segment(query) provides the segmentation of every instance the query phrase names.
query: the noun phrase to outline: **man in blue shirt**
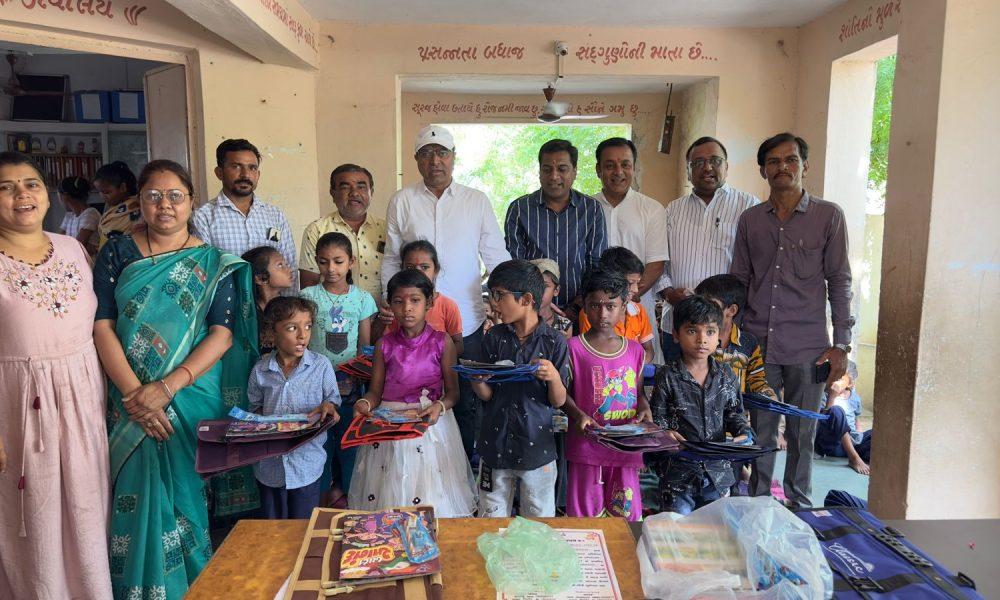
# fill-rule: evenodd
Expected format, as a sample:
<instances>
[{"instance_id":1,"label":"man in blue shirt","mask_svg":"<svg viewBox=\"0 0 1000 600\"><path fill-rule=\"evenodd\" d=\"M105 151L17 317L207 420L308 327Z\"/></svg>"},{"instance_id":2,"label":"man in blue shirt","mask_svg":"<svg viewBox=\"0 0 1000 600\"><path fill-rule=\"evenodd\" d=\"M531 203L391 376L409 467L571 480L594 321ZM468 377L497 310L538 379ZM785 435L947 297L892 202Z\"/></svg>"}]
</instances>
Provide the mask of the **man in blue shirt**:
<instances>
[{"instance_id":1,"label":"man in blue shirt","mask_svg":"<svg viewBox=\"0 0 1000 600\"><path fill-rule=\"evenodd\" d=\"M554 139L543 144L539 151L540 189L517 199L509 206L505 222L505 237L507 248L512 257L531 260L545 257L556 261L561 272L560 292L554 303L570 312L567 316L575 323L577 310L572 309L583 276L587 269L595 266L607 246L607 229L603 210L596 200L573 189L576 174L578 149L566 140Z\"/></svg>"}]
</instances>

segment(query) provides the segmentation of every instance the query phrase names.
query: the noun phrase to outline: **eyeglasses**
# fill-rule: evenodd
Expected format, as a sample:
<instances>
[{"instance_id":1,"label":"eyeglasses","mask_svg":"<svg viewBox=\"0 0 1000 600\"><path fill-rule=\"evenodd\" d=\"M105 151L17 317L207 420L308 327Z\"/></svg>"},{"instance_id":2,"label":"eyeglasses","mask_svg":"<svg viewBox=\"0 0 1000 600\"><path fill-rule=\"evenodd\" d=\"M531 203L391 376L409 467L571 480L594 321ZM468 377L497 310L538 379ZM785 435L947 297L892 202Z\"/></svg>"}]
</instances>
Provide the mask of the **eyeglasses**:
<instances>
[{"instance_id":1,"label":"eyeglasses","mask_svg":"<svg viewBox=\"0 0 1000 600\"><path fill-rule=\"evenodd\" d=\"M181 204L190 194L179 189L161 190L149 189L151 190L143 190L139 195L142 201L148 204L155 205L160 204L164 197L173 205Z\"/></svg>"},{"instance_id":2,"label":"eyeglasses","mask_svg":"<svg viewBox=\"0 0 1000 600\"><path fill-rule=\"evenodd\" d=\"M514 296L515 300L519 300L523 296L525 292L515 292L504 290L489 290L490 297L494 303L499 303L505 295L509 295Z\"/></svg>"},{"instance_id":3,"label":"eyeglasses","mask_svg":"<svg viewBox=\"0 0 1000 600\"><path fill-rule=\"evenodd\" d=\"M438 158L445 159L449 157L453 154L453 151L445 148L434 149L424 148L415 153L418 160L428 160L432 155L436 155Z\"/></svg>"},{"instance_id":4,"label":"eyeglasses","mask_svg":"<svg viewBox=\"0 0 1000 600\"><path fill-rule=\"evenodd\" d=\"M704 168L708 164L715 168L720 168L725 162L725 158L714 156L707 159L701 158L690 161L689 164L692 169L699 169Z\"/></svg>"}]
</instances>

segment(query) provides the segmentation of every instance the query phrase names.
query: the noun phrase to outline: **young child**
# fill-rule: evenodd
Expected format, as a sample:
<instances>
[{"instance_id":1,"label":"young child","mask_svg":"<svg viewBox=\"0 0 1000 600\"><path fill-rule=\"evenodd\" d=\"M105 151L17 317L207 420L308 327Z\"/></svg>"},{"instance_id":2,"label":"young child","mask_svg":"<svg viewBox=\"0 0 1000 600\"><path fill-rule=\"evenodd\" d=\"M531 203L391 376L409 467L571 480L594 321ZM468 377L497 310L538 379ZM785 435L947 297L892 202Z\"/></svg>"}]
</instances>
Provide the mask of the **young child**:
<instances>
[{"instance_id":1,"label":"young child","mask_svg":"<svg viewBox=\"0 0 1000 600\"><path fill-rule=\"evenodd\" d=\"M650 408L645 398L642 383L643 347L616 332L616 326L625 314L625 305L630 295L628 283L620 273L596 269L585 278L581 290L584 301L583 308L592 326L586 333L571 339L568 344L572 373L572 398L567 399L564 409L575 424L568 434L566 452L568 463L567 516L591 517L607 515L622 516L634 522L643 514L638 472L643 465L642 455L620 452L603 447L587 437L585 431L590 427L651 420Z\"/></svg>"},{"instance_id":2,"label":"young child","mask_svg":"<svg viewBox=\"0 0 1000 600\"><path fill-rule=\"evenodd\" d=\"M353 285L350 270L356 263L350 240L342 233L332 232L321 236L316 245L316 263L320 272L320 284L302 289L300 295L315 302L318 308L315 324L316 333L310 342L310 349L327 357L335 367L356 357L360 347L370 345L372 317L379 312L375 301L369 293ZM341 422L333 428L327 446L330 462L323 476L324 491L331 490L324 499L324 504L334 504L349 491L356 453L354 448L344 450L340 449L340 441L349 423L357 395L355 382L341 372L338 376L340 392L344 400L340 408ZM330 487L331 483L339 480L339 489Z\"/></svg>"},{"instance_id":3,"label":"young child","mask_svg":"<svg viewBox=\"0 0 1000 600\"><path fill-rule=\"evenodd\" d=\"M544 322L564 336L566 340L572 338L572 323L552 301L557 296L560 290L559 286L560 272L558 265L553 259L542 258L529 261L541 271L545 285L545 289L538 312L540 317Z\"/></svg>"},{"instance_id":4,"label":"young child","mask_svg":"<svg viewBox=\"0 0 1000 600\"><path fill-rule=\"evenodd\" d=\"M250 374L247 390L250 410L267 416L302 413L338 420L337 407L341 402L332 365L327 358L308 349L316 307L310 300L293 297L279 297L270 301L265 308L263 325L273 333L275 350L261 357ZM284 456L265 459L253 466L260 491L263 519L308 519L320 500L320 477L327 461L324 446L325 432Z\"/></svg>"},{"instance_id":5,"label":"young child","mask_svg":"<svg viewBox=\"0 0 1000 600\"><path fill-rule=\"evenodd\" d=\"M453 300L435 291L432 306L426 316L427 323L433 328L446 333L451 337L456 346L457 353L461 355L463 348L462 322L461 314L457 305ZM425 240L417 240L406 244L401 248L400 255L403 269L415 269L423 272L434 284L441 269L436 249L431 243ZM399 329L399 320L395 320L386 327L386 332L393 332Z\"/></svg>"},{"instance_id":6,"label":"young child","mask_svg":"<svg viewBox=\"0 0 1000 600\"><path fill-rule=\"evenodd\" d=\"M763 354L758 340L753 334L741 330L735 321L746 303L746 287L733 275L723 274L710 277L702 281L695 289L696 294L701 295L716 303L722 311L723 321L719 334L719 346L713 355L714 359L729 366L738 379L738 390L739 394L752 393L764 395L777 401L777 396L766 380ZM731 489L733 496L741 493L739 481L749 482L751 475L749 466L734 462L734 474L738 479Z\"/></svg>"},{"instance_id":7,"label":"young child","mask_svg":"<svg viewBox=\"0 0 1000 600\"><path fill-rule=\"evenodd\" d=\"M277 249L270 246L259 246L247 251L242 255L242 259L251 265L253 280L253 289L258 325L260 354L263 355L274 350L273 334L270 328L264 326L264 321L263 317L264 309L271 300L279 296L285 290L291 289L294 284L291 267L287 265L283 256Z\"/></svg>"},{"instance_id":8,"label":"young child","mask_svg":"<svg viewBox=\"0 0 1000 600\"><path fill-rule=\"evenodd\" d=\"M639 286L644 270L643 262L633 253L624 247L610 247L599 258L598 268L618 273L624 277L628 283L629 296L626 303L623 319L614 326L616 333L641 344L644 352L644 365L652 362L654 332L647 312L643 306L637 301ZM579 318L579 328L581 333L585 333L592 327L585 311L581 311Z\"/></svg>"},{"instance_id":9,"label":"young child","mask_svg":"<svg viewBox=\"0 0 1000 600\"><path fill-rule=\"evenodd\" d=\"M479 517L510 517L515 489L520 491L519 514L526 517L554 517L556 504L557 452L552 426L553 408L560 408L566 401L566 383L569 373L566 341L561 334L541 320L538 313L545 287L539 268L524 260L511 260L500 264L491 272L488 283L493 306L502 318L502 323L491 328L485 336L482 346L483 360L492 363L507 359L516 364L536 363L539 367L534 380L490 384L488 375L472 383L472 388L482 401L483 413L477 448L481 458L479 480Z\"/></svg>"},{"instance_id":10,"label":"young child","mask_svg":"<svg viewBox=\"0 0 1000 600\"><path fill-rule=\"evenodd\" d=\"M354 416L371 417L371 411L380 406L400 410L419 408L421 415L427 417L431 426L422 437L362 446L358 454L349 495L349 507L359 510L380 510L395 506L434 505L437 517L469 517L475 512L474 478L462 444L462 439L452 409L458 398L458 379L452 368L458 358L454 344L448 335L429 326L425 317L433 303L434 291L432 282L419 270L405 269L393 276L387 284L387 298L400 329L381 338L376 344L372 381L367 392L354 406Z\"/></svg>"},{"instance_id":11,"label":"young child","mask_svg":"<svg viewBox=\"0 0 1000 600\"><path fill-rule=\"evenodd\" d=\"M711 300L697 295L686 298L675 307L673 335L681 350L681 355L657 371L651 405L655 422L664 427L679 441L725 441L727 432L734 436L733 442L745 441L751 432L742 412L737 379L728 366L711 358L718 347L719 330L723 322L722 310ZM660 478L661 509L686 514L727 494L735 481L730 461L725 460L698 462L668 455L646 455Z\"/></svg>"},{"instance_id":12,"label":"young child","mask_svg":"<svg viewBox=\"0 0 1000 600\"><path fill-rule=\"evenodd\" d=\"M824 456L832 456L848 459L848 465L859 474L870 475L871 430L860 432L857 427L857 418L862 412L861 399L854 387L856 368L853 363L849 363L848 372L840 379L834 382L827 396L823 412L829 414L831 418L817 423L817 431L814 445L817 454Z\"/></svg>"}]
</instances>

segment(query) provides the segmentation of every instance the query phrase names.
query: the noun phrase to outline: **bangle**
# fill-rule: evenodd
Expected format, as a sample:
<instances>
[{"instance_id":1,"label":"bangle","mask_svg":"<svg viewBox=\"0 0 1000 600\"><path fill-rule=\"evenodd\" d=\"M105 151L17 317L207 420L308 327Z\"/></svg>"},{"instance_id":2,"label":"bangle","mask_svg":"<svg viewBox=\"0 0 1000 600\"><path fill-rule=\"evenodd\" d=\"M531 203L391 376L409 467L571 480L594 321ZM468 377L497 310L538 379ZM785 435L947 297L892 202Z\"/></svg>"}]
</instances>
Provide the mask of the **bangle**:
<instances>
[{"instance_id":1,"label":"bangle","mask_svg":"<svg viewBox=\"0 0 1000 600\"><path fill-rule=\"evenodd\" d=\"M356 403L364 402L369 406L369 410L373 409L372 408L372 405L370 401L365 398L360 398Z\"/></svg>"},{"instance_id":2,"label":"bangle","mask_svg":"<svg viewBox=\"0 0 1000 600\"><path fill-rule=\"evenodd\" d=\"M189 378L188 386L193 385L195 378L193 373L191 369L181 363L176 369L183 369L187 374Z\"/></svg>"},{"instance_id":3,"label":"bangle","mask_svg":"<svg viewBox=\"0 0 1000 600\"><path fill-rule=\"evenodd\" d=\"M164 388L165 389L170 400L174 400L174 394L164 379L160 379L159 382Z\"/></svg>"},{"instance_id":4,"label":"bangle","mask_svg":"<svg viewBox=\"0 0 1000 600\"><path fill-rule=\"evenodd\" d=\"M445 404L442 400L439 399L435 402L440 404L442 409L442 412L446 412L447 410L447 408Z\"/></svg>"}]
</instances>

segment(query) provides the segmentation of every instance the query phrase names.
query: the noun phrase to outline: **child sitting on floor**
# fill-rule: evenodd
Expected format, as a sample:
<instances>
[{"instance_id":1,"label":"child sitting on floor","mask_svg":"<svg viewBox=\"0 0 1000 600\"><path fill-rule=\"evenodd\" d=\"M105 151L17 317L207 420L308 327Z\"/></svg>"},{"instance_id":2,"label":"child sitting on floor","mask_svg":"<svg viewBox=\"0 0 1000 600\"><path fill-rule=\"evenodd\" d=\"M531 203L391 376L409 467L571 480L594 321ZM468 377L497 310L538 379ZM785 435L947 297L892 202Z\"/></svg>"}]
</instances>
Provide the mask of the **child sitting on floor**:
<instances>
[{"instance_id":1,"label":"child sitting on floor","mask_svg":"<svg viewBox=\"0 0 1000 600\"><path fill-rule=\"evenodd\" d=\"M568 346L572 372L572 399L567 399L564 409L574 424L567 437L566 453L568 462L567 511L568 516L591 517L607 515L620 516L632 521L640 520L642 509L638 472L643 464L641 454L625 453L601 446L587 436L586 430L591 427L652 420L642 385L643 348L636 342L617 333L617 326L625 314L625 306L631 295L628 282L617 272L595 269L585 278L581 290L588 321L592 326L587 332L570 340Z\"/></svg>"},{"instance_id":2,"label":"child sitting on floor","mask_svg":"<svg viewBox=\"0 0 1000 600\"><path fill-rule=\"evenodd\" d=\"M829 414L829 419L818 422L815 443L815 450L818 455L848 458L848 465L861 475L870 475L871 430L859 432L857 428L857 417L861 415L861 399L855 390L856 367L851 363L843 377L832 384L831 389L827 396L823 412Z\"/></svg>"},{"instance_id":3,"label":"child sitting on floor","mask_svg":"<svg viewBox=\"0 0 1000 600\"><path fill-rule=\"evenodd\" d=\"M519 515L527 517L554 517L556 500L557 452L552 427L553 409L564 405L569 372L566 342L562 335L540 319L538 311L544 288L542 276L537 267L525 260L512 260L499 264L490 275L488 284L494 309L502 318L502 323L491 328L485 336L482 346L484 361L492 363L508 359L515 364L536 363L538 367L534 380L490 383L490 376L483 376L472 383L472 388L482 401L482 422L476 447L481 457L479 481L480 498L479 517L510 517L515 489L520 491Z\"/></svg>"},{"instance_id":4,"label":"child sitting on floor","mask_svg":"<svg viewBox=\"0 0 1000 600\"><path fill-rule=\"evenodd\" d=\"M316 307L310 300L294 297L277 297L266 305L262 326L271 331L276 350L262 356L250 374L247 391L250 410L267 416L306 413L338 421L337 407L341 402L332 365L327 358L308 349ZM263 519L307 519L320 501L320 479L326 460L324 445L327 435L323 433L284 456L264 459L253 466L260 493Z\"/></svg>"},{"instance_id":5,"label":"child sitting on floor","mask_svg":"<svg viewBox=\"0 0 1000 600\"><path fill-rule=\"evenodd\" d=\"M628 284L628 299L626 303L623 319L615 325L615 332L642 345L644 352L644 364L651 363L653 356L653 344L654 334L648 314L644 307L637 301L640 282L644 271L644 263L633 253L624 247L610 247L602 254L599 260L598 268L619 273L625 278ZM580 311L579 326L581 334L587 332L591 326L585 311Z\"/></svg>"},{"instance_id":6,"label":"child sitting on floor","mask_svg":"<svg viewBox=\"0 0 1000 600\"><path fill-rule=\"evenodd\" d=\"M733 442L745 441L751 431L742 411L737 378L728 366L711 358L718 348L719 330L723 322L722 310L711 300L697 295L683 299L674 309L674 338L681 348L681 356L669 362L656 373L651 405L655 422L665 428L677 440L724 442L728 431L734 437ZM726 460L697 462L667 454L646 455L658 475L662 510L686 514L727 494L735 481L730 461Z\"/></svg>"},{"instance_id":7,"label":"child sitting on floor","mask_svg":"<svg viewBox=\"0 0 1000 600\"><path fill-rule=\"evenodd\" d=\"M419 409L420 416L427 417L431 426L422 437L362 446L358 453L349 495L349 507L360 510L382 510L392 507L425 504L434 506L437 517L469 517L475 512L474 479L452 409L458 399L458 379L452 368L458 358L454 344L447 333L433 329L426 321L426 314L433 304L434 288L430 280L417 269L405 269L394 275L387 284L387 299L400 329L386 334L376 343L372 378L367 393L355 403L354 416L370 418L372 410L380 406L395 410Z\"/></svg>"}]
</instances>

